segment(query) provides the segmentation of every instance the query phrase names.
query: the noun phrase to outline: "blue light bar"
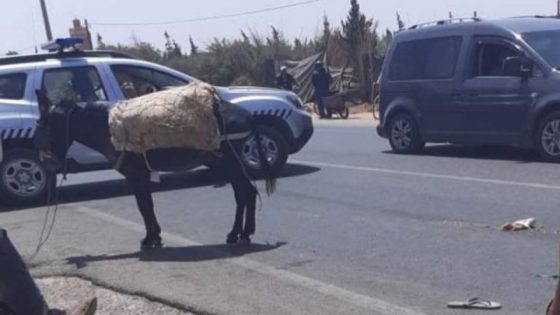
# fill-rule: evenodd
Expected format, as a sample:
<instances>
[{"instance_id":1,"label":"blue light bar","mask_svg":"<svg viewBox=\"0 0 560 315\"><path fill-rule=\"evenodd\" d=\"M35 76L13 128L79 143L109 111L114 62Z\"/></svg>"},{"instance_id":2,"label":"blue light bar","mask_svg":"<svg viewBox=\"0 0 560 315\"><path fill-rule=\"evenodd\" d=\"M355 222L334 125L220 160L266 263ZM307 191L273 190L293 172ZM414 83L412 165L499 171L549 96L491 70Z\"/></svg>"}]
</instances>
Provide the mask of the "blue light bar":
<instances>
[{"instance_id":1,"label":"blue light bar","mask_svg":"<svg viewBox=\"0 0 560 315\"><path fill-rule=\"evenodd\" d=\"M42 44L41 47L44 50L53 51L57 51L61 52L68 48L75 48L76 45L84 43L82 38L59 38L52 41Z\"/></svg>"}]
</instances>

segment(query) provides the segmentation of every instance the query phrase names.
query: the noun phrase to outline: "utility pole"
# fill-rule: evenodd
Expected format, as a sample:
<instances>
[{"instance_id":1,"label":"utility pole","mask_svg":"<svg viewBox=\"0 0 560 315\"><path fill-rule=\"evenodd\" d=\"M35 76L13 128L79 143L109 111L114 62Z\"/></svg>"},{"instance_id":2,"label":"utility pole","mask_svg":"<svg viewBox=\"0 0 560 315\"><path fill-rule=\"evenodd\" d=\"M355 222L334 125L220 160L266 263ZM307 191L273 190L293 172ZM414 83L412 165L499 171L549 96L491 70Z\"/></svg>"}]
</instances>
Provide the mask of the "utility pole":
<instances>
[{"instance_id":1,"label":"utility pole","mask_svg":"<svg viewBox=\"0 0 560 315\"><path fill-rule=\"evenodd\" d=\"M45 1L46 0L40 0L40 1L42 12L45 27L47 38L47 40L50 41L52 40L52 34L46 6Z\"/></svg>"},{"instance_id":2,"label":"utility pole","mask_svg":"<svg viewBox=\"0 0 560 315\"><path fill-rule=\"evenodd\" d=\"M557 12L556 17L559 18L560 18L560 0L558 0L557 3Z\"/></svg>"}]
</instances>

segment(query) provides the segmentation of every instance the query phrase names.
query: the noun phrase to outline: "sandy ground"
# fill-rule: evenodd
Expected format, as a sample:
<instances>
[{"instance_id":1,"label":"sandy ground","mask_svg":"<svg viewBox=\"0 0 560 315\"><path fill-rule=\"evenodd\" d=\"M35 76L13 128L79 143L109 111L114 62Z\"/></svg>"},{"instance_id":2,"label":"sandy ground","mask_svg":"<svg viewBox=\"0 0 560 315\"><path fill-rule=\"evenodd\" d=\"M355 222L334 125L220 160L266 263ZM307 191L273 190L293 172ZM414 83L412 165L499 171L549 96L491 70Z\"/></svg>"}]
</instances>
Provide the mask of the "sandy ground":
<instances>
[{"instance_id":1,"label":"sandy ground","mask_svg":"<svg viewBox=\"0 0 560 315\"><path fill-rule=\"evenodd\" d=\"M93 297L97 297L98 301L98 306L96 314L101 315L188 315L193 314L169 306L140 297L120 293L107 289L96 286L88 281L73 277L55 277L51 278L43 278L35 280L49 306L50 309L66 310L83 303Z\"/></svg>"}]
</instances>

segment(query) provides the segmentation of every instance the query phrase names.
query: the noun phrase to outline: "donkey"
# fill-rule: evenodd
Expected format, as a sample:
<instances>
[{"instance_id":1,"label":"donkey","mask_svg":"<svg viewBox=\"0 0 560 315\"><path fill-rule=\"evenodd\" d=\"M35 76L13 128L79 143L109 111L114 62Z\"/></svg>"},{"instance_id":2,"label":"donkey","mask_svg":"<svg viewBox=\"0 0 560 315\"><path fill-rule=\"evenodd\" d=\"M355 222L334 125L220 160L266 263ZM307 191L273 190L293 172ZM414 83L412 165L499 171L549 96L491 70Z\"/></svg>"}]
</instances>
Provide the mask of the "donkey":
<instances>
[{"instance_id":1,"label":"donkey","mask_svg":"<svg viewBox=\"0 0 560 315\"><path fill-rule=\"evenodd\" d=\"M65 167L66 155L69 147L75 141L103 154L115 169L125 177L133 192L146 229L146 235L141 242L141 250L162 246L161 229L155 214L151 186L151 170L166 171L180 171L189 170L202 165L214 165L233 188L236 202L236 213L232 230L227 234L226 243L231 244L239 242L250 243L250 237L255 231L255 214L258 191L249 178L239 157L241 145L249 137L254 136L262 170L266 183L266 190L269 195L274 191L276 180L261 144L261 140L250 112L238 106L224 102L214 104L214 114L217 119L222 139L218 153L179 148L159 149L149 150L145 155L131 152L117 152L111 142L107 108L90 104L83 107L71 102L62 102L58 104L52 104L44 90L36 90L40 114L34 137L34 144L39 151L42 161L50 171L59 171Z\"/></svg>"}]
</instances>

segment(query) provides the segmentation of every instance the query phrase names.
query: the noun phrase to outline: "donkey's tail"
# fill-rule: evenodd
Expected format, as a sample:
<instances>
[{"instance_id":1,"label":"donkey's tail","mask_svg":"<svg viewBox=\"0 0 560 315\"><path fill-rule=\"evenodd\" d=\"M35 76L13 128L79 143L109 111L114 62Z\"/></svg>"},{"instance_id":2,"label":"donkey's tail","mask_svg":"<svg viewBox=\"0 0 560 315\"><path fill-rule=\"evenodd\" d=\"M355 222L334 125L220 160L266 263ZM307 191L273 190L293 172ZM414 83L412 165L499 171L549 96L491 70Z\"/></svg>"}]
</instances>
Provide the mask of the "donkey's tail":
<instances>
[{"instance_id":1,"label":"donkey's tail","mask_svg":"<svg viewBox=\"0 0 560 315\"><path fill-rule=\"evenodd\" d=\"M266 154L262 145L262 139L259 133L258 128L254 128L254 135L259 157L261 167L262 175L264 176L266 193L270 196L276 189L276 177L270 164L266 156Z\"/></svg>"}]
</instances>

